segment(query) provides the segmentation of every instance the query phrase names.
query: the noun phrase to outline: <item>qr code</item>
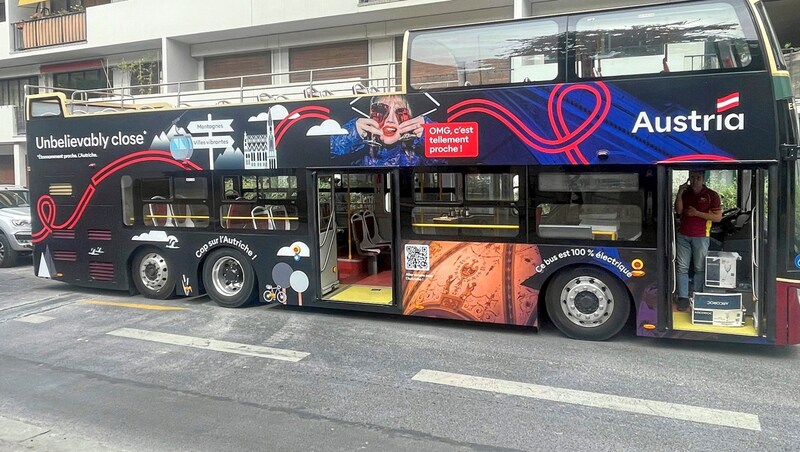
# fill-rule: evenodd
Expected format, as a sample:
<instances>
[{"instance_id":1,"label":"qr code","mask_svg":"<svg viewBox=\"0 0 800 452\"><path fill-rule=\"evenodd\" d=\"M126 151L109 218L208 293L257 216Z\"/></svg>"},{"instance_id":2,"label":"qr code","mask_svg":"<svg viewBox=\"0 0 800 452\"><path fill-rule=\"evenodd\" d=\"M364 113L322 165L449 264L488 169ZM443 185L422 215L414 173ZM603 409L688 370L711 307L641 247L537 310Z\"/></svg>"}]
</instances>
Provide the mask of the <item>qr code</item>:
<instances>
[{"instance_id":1,"label":"qr code","mask_svg":"<svg viewBox=\"0 0 800 452\"><path fill-rule=\"evenodd\" d=\"M430 270L429 265L429 245L419 245L405 244L405 266L406 270L415 270L426 271Z\"/></svg>"}]
</instances>

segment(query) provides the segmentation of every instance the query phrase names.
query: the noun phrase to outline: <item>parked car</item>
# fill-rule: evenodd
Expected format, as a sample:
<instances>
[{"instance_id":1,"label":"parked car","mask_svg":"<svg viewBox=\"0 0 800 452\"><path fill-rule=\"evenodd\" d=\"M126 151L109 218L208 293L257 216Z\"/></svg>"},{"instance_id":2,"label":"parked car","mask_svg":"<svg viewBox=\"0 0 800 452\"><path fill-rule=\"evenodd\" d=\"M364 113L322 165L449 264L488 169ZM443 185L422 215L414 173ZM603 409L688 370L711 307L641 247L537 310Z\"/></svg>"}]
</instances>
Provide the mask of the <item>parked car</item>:
<instances>
[{"instance_id":1,"label":"parked car","mask_svg":"<svg viewBox=\"0 0 800 452\"><path fill-rule=\"evenodd\" d=\"M31 216L28 190L23 187L8 185L0 185L0 267L8 267L14 265L19 257L32 254L31 229Z\"/></svg>"}]
</instances>

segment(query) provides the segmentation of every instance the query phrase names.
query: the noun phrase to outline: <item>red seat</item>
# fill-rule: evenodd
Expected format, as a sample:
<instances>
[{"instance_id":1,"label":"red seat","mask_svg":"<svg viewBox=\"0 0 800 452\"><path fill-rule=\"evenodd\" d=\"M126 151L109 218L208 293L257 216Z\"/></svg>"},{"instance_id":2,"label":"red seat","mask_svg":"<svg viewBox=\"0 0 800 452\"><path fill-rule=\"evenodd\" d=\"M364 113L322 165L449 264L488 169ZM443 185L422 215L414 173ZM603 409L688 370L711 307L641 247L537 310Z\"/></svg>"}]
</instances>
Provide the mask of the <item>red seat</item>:
<instances>
[{"instance_id":1,"label":"red seat","mask_svg":"<svg viewBox=\"0 0 800 452\"><path fill-rule=\"evenodd\" d=\"M251 209L249 203L234 203L229 204L227 213L224 218L224 222L225 228L232 229L249 229L253 227L252 220ZM237 198L236 201L244 201L244 198Z\"/></svg>"}]
</instances>

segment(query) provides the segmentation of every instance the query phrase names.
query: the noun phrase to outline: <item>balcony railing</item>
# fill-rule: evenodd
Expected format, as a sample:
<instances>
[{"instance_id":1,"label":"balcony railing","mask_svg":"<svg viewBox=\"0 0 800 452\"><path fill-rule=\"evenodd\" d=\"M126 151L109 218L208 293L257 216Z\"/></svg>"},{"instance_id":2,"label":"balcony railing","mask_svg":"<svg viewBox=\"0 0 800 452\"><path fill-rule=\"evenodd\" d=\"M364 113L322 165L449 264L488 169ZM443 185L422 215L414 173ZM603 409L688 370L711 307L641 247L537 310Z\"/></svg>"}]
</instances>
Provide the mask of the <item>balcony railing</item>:
<instances>
[{"instance_id":1,"label":"balcony railing","mask_svg":"<svg viewBox=\"0 0 800 452\"><path fill-rule=\"evenodd\" d=\"M84 11L80 11L24 21L13 24L15 28L15 50L25 50L86 41L86 15Z\"/></svg>"}]
</instances>

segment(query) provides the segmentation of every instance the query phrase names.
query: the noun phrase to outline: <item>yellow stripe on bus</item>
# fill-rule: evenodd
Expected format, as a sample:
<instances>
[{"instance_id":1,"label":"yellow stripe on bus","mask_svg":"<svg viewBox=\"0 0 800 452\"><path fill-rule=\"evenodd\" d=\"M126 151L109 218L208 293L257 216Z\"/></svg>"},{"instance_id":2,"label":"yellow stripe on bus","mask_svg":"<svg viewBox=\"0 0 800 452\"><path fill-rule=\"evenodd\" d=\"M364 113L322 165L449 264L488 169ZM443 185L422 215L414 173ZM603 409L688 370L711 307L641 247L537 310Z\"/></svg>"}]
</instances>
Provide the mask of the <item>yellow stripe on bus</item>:
<instances>
[{"instance_id":1,"label":"yellow stripe on bus","mask_svg":"<svg viewBox=\"0 0 800 452\"><path fill-rule=\"evenodd\" d=\"M148 310L165 311L177 311L188 310L188 308L180 307L167 306L153 305L134 303L117 302L94 300L87 300L80 303L85 304L99 305L123 307Z\"/></svg>"},{"instance_id":2,"label":"yellow stripe on bus","mask_svg":"<svg viewBox=\"0 0 800 452\"><path fill-rule=\"evenodd\" d=\"M520 227L517 225L487 225L465 224L455 224L425 223L413 223L412 226L415 227L421 227L444 228L462 228L485 229L517 229Z\"/></svg>"}]
</instances>

